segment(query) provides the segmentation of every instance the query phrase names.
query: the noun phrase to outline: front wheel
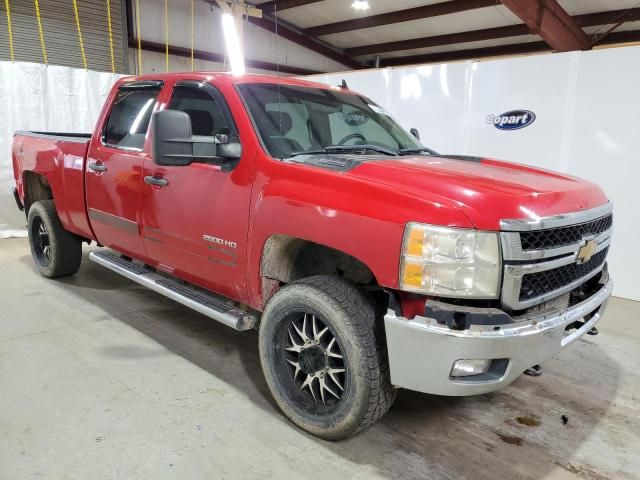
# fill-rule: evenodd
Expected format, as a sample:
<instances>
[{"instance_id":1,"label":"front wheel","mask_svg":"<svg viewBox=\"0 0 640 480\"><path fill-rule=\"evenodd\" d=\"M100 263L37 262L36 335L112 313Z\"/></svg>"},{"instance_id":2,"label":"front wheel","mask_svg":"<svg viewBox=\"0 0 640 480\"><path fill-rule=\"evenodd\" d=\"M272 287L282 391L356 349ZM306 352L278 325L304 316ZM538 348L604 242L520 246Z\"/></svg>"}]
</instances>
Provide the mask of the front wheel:
<instances>
[{"instance_id":1,"label":"front wheel","mask_svg":"<svg viewBox=\"0 0 640 480\"><path fill-rule=\"evenodd\" d=\"M387 359L381 330L377 332L374 306L355 286L342 278L325 276L315 276L289 284L276 293L267 306L261 320L259 344L262 367L270 390L280 408L299 427L319 437L335 440L349 437L377 421L390 407L395 397L395 390L390 381Z\"/></svg>"},{"instance_id":2,"label":"front wheel","mask_svg":"<svg viewBox=\"0 0 640 480\"><path fill-rule=\"evenodd\" d=\"M64 229L57 214L53 200L37 201L30 207L28 217L28 233L31 252L38 269L45 277L53 278L74 274L79 268L82 256L82 242L78 237Z\"/></svg>"}]
</instances>

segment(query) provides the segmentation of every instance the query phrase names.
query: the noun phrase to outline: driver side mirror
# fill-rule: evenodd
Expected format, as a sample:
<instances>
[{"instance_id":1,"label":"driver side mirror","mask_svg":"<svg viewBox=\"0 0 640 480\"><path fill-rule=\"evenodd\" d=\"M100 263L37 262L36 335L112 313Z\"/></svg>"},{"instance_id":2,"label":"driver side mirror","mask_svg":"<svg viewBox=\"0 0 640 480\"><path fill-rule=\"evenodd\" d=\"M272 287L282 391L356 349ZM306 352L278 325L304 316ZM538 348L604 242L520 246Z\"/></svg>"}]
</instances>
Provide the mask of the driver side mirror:
<instances>
[{"instance_id":1,"label":"driver side mirror","mask_svg":"<svg viewBox=\"0 0 640 480\"><path fill-rule=\"evenodd\" d=\"M241 156L241 144L237 142L231 142L229 134L219 134L213 137L203 136L193 136L191 120L188 114L182 111L174 110L164 110L154 114L152 125L152 155L155 163L164 166L186 166L195 161L201 161L224 162L228 160L238 160Z\"/></svg>"},{"instance_id":2,"label":"driver side mirror","mask_svg":"<svg viewBox=\"0 0 640 480\"><path fill-rule=\"evenodd\" d=\"M412 128L411 127L410 132L417 140L420 140L420 136L419 132L417 128Z\"/></svg>"}]
</instances>

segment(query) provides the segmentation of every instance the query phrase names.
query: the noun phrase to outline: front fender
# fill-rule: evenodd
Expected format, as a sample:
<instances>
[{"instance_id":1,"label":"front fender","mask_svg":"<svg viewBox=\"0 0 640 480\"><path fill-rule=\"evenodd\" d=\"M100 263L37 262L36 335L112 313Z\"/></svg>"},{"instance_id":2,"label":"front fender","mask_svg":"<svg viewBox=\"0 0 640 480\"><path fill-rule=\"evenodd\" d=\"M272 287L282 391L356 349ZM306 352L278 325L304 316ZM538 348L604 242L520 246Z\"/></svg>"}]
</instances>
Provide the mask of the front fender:
<instances>
[{"instance_id":1,"label":"front fender","mask_svg":"<svg viewBox=\"0 0 640 480\"><path fill-rule=\"evenodd\" d=\"M430 223L472 228L470 221L459 210L394 190L381 184L305 166L283 164L283 169L288 175L274 176L262 186L256 200L250 234L249 271L253 305L262 305L260 282L260 266L264 247L270 235L281 234L303 239L341 251L359 260L369 268L381 286L397 289L400 257L404 228L409 221L428 218Z\"/></svg>"}]
</instances>

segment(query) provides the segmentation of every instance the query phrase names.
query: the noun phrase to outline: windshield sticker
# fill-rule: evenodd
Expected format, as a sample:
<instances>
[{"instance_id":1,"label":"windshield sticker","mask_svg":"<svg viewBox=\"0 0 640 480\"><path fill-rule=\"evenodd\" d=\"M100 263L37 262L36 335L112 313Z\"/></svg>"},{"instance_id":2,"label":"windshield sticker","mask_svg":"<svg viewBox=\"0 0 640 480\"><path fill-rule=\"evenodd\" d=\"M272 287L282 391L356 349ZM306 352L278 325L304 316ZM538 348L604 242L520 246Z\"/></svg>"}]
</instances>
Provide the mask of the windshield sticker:
<instances>
[{"instance_id":1,"label":"windshield sticker","mask_svg":"<svg viewBox=\"0 0 640 480\"><path fill-rule=\"evenodd\" d=\"M350 126L360 126L366 123L370 119L366 114L359 112L351 112L349 113L344 113L343 118L345 123Z\"/></svg>"}]
</instances>

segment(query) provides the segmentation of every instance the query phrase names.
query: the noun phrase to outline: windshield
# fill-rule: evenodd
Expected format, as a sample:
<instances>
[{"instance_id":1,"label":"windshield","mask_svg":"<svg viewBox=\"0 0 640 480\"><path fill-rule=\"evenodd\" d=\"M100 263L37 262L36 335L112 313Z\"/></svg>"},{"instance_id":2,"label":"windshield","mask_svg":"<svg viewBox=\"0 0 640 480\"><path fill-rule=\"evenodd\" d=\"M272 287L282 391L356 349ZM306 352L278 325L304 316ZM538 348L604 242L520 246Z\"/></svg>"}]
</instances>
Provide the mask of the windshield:
<instances>
[{"instance_id":1,"label":"windshield","mask_svg":"<svg viewBox=\"0 0 640 480\"><path fill-rule=\"evenodd\" d=\"M357 151L378 154L396 154L406 150L420 150L424 148L415 137L400 127L383 109L366 98L337 90L270 84L239 84L238 89L249 109L264 145L272 157L282 159L306 153L318 153L318 151ZM332 148L341 145L340 149Z\"/></svg>"}]
</instances>

